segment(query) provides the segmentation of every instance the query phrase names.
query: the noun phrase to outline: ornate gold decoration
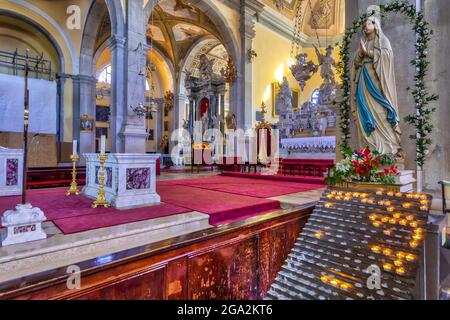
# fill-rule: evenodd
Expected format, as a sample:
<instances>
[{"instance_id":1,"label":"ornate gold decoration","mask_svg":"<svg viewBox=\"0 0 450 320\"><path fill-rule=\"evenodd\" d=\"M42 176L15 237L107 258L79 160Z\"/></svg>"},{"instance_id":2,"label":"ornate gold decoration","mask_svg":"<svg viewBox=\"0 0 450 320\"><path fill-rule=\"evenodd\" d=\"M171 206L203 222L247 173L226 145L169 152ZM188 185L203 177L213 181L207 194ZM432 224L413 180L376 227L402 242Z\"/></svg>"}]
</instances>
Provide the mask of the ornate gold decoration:
<instances>
[{"instance_id":1,"label":"ornate gold decoration","mask_svg":"<svg viewBox=\"0 0 450 320\"><path fill-rule=\"evenodd\" d=\"M97 199L93 202L92 207L92 208L96 208L100 206L103 206L104 208L108 208L109 206L108 202L107 202L104 189L105 175L104 164L108 157L108 156L103 154L99 154L98 158L100 163L99 176L98 178L99 182L99 190L97 195Z\"/></svg>"},{"instance_id":2,"label":"ornate gold decoration","mask_svg":"<svg viewBox=\"0 0 450 320\"><path fill-rule=\"evenodd\" d=\"M166 148L169 143L169 138L167 134L165 134L161 139L160 144L159 146L161 150L165 148Z\"/></svg>"},{"instance_id":3,"label":"ornate gold decoration","mask_svg":"<svg viewBox=\"0 0 450 320\"><path fill-rule=\"evenodd\" d=\"M71 158L72 164L72 181L70 187L70 189L65 192L66 196L75 195L79 195L80 192L79 191L77 185L76 177L77 175L76 168L76 164L79 159L79 156L77 155L71 155L70 160Z\"/></svg>"},{"instance_id":4,"label":"ornate gold decoration","mask_svg":"<svg viewBox=\"0 0 450 320\"><path fill-rule=\"evenodd\" d=\"M270 123L267 122L265 118L266 113L267 115L266 107L267 107L264 102L263 102L261 106L261 110L262 118L260 122L256 125L256 129L266 129L270 130L272 129Z\"/></svg>"},{"instance_id":5,"label":"ornate gold decoration","mask_svg":"<svg viewBox=\"0 0 450 320\"><path fill-rule=\"evenodd\" d=\"M164 109L168 112L172 110L174 106L174 95L170 90L168 91L167 91L164 97Z\"/></svg>"},{"instance_id":6,"label":"ornate gold decoration","mask_svg":"<svg viewBox=\"0 0 450 320\"><path fill-rule=\"evenodd\" d=\"M251 63L253 62L255 58L257 58L258 55L257 54L255 50L251 49L250 48L247 52L248 61Z\"/></svg>"},{"instance_id":7,"label":"ornate gold decoration","mask_svg":"<svg viewBox=\"0 0 450 320\"><path fill-rule=\"evenodd\" d=\"M228 57L228 62L226 68L222 68L221 73L226 83L232 83L236 80L238 72L236 67L231 57Z\"/></svg>"}]
</instances>

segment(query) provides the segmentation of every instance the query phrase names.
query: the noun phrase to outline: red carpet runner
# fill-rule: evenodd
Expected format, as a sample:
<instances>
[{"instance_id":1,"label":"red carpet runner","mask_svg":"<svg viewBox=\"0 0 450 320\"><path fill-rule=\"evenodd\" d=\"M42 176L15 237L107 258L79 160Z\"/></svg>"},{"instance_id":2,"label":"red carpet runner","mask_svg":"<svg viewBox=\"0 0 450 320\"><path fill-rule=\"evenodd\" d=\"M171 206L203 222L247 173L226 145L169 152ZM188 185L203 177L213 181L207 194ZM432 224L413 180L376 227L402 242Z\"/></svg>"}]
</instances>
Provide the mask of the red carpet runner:
<instances>
[{"instance_id":1,"label":"red carpet runner","mask_svg":"<svg viewBox=\"0 0 450 320\"><path fill-rule=\"evenodd\" d=\"M262 199L251 197L197 188L173 184L158 183L157 186L157 191L160 195L163 202L174 204L174 205L191 209L193 211L198 211L210 215L210 224L217 225L234 220L237 218L246 217L273 210L279 209L279 202L274 200Z\"/></svg>"},{"instance_id":2,"label":"red carpet runner","mask_svg":"<svg viewBox=\"0 0 450 320\"><path fill-rule=\"evenodd\" d=\"M54 222L64 234L68 234L146 220L194 211L209 214L211 225L218 225L238 220L263 213L276 210L280 208L278 201L266 199L272 197L322 188L324 185L284 181L218 176L204 178L163 181L157 182L157 190L164 204L160 205L122 211L111 208L106 209L102 208L94 209L90 207L92 201L83 196L73 197L65 197L65 188L33 190L28 192L28 201L43 210L49 220ZM19 196L0 198L0 214L7 210L14 209L15 205L21 201Z\"/></svg>"},{"instance_id":3,"label":"red carpet runner","mask_svg":"<svg viewBox=\"0 0 450 320\"><path fill-rule=\"evenodd\" d=\"M102 208L95 209L91 208L92 201L84 196L73 197L68 197L64 195L66 188L58 188L56 189L34 190L27 192L29 202L43 210L48 220L53 222L65 234L69 234L106 227L146 220L182 213L190 212L191 210L175 206L170 204L166 204L122 211L111 208L106 209ZM19 196L0 198L0 213L12 209L21 201Z\"/></svg>"},{"instance_id":4,"label":"red carpet runner","mask_svg":"<svg viewBox=\"0 0 450 320\"><path fill-rule=\"evenodd\" d=\"M324 185L315 183L306 183L283 181L246 178L219 176L210 176L212 177L203 178L175 180L159 182L159 185L164 185L168 184L173 185L180 185L234 194L260 198L269 198L289 194L324 188Z\"/></svg>"}]
</instances>

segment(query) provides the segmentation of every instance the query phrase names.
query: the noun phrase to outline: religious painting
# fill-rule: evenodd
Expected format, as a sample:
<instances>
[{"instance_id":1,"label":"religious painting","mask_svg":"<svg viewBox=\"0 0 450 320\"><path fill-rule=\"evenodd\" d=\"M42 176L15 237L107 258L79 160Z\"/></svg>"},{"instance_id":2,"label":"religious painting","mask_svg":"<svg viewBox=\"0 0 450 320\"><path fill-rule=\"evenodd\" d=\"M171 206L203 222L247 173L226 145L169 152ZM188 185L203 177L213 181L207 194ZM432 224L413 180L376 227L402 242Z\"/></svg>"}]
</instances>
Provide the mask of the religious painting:
<instances>
[{"instance_id":1,"label":"religious painting","mask_svg":"<svg viewBox=\"0 0 450 320\"><path fill-rule=\"evenodd\" d=\"M185 0L161 0L158 4L164 13L177 17L186 19L197 20L197 10L189 1Z\"/></svg>"},{"instance_id":2,"label":"religious painting","mask_svg":"<svg viewBox=\"0 0 450 320\"><path fill-rule=\"evenodd\" d=\"M176 41L183 41L191 39L205 34L205 31L201 28L190 24L180 23L173 27L173 32L175 40Z\"/></svg>"},{"instance_id":3,"label":"religious painting","mask_svg":"<svg viewBox=\"0 0 450 320\"><path fill-rule=\"evenodd\" d=\"M96 121L104 122L108 122L109 121L110 113L110 108L105 106L97 106L96 109Z\"/></svg>"},{"instance_id":4,"label":"religious painting","mask_svg":"<svg viewBox=\"0 0 450 320\"><path fill-rule=\"evenodd\" d=\"M165 38L163 33L160 27L153 25L149 24L147 28L147 36L155 41L161 42L165 42Z\"/></svg>"},{"instance_id":5,"label":"religious painting","mask_svg":"<svg viewBox=\"0 0 450 320\"><path fill-rule=\"evenodd\" d=\"M94 120L93 118L88 116L89 115L85 115L81 117L80 122L80 131L86 133L92 133L94 128Z\"/></svg>"}]
</instances>

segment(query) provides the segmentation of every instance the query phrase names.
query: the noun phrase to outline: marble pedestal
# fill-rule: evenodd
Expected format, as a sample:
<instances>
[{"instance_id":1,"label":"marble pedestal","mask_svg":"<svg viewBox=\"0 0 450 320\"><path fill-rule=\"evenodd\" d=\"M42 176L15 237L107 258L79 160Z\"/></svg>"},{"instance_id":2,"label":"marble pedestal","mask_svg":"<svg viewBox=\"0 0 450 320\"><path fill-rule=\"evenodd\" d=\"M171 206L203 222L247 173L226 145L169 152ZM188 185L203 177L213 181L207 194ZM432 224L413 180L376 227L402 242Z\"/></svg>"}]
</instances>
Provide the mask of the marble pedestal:
<instances>
[{"instance_id":1,"label":"marble pedestal","mask_svg":"<svg viewBox=\"0 0 450 320\"><path fill-rule=\"evenodd\" d=\"M160 197L156 192L156 160L161 156L158 154L108 154L108 158L104 164L105 176L104 190L107 201L112 206L118 209L123 209L141 207L160 203ZM99 181L98 177L100 166L98 158L98 154L83 154L86 161L86 185L83 189L83 194L92 199L96 199L99 189Z\"/></svg>"},{"instance_id":2,"label":"marble pedestal","mask_svg":"<svg viewBox=\"0 0 450 320\"><path fill-rule=\"evenodd\" d=\"M2 226L7 228L7 232L2 241L2 246L5 246L48 238L46 234L42 229L42 222L46 220L44 213L38 208L33 208L31 204L20 204L16 206L16 210L9 210L4 213L1 220Z\"/></svg>"},{"instance_id":3,"label":"marble pedestal","mask_svg":"<svg viewBox=\"0 0 450 320\"><path fill-rule=\"evenodd\" d=\"M396 183L400 188L400 192L404 192L408 193L414 191L414 182L415 184L416 180L414 177L414 171L410 170L402 170L398 172L400 173L400 175L396 177Z\"/></svg>"},{"instance_id":4,"label":"marble pedestal","mask_svg":"<svg viewBox=\"0 0 450 320\"><path fill-rule=\"evenodd\" d=\"M0 147L0 196L6 196L19 195L22 193L23 175L23 150L19 149L9 149Z\"/></svg>"}]
</instances>

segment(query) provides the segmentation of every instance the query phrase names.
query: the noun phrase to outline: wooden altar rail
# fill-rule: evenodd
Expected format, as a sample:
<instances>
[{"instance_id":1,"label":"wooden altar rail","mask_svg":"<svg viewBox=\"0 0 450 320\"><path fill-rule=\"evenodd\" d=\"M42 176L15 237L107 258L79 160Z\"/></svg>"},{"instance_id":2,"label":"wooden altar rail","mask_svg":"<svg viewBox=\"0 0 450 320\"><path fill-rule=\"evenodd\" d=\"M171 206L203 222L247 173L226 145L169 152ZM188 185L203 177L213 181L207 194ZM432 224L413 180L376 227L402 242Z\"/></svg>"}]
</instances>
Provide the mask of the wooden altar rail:
<instances>
[{"instance_id":1,"label":"wooden altar rail","mask_svg":"<svg viewBox=\"0 0 450 320\"><path fill-rule=\"evenodd\" d=\"M292 248L311 213L314 205L310 204L301 208L280 211L252 218L220 227L207 230L114 254L110 263L99 267L97 258L79 264L81 271L81 290L69 290L66 285L67 278L66 267L52 270L44 274L23 278L19 280L0 284L0 299L76 299L80 300L133 299L191 299L195 300L212 299L262 299L265 295Z\"/></svg>"}]
</instances>

